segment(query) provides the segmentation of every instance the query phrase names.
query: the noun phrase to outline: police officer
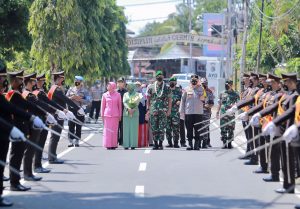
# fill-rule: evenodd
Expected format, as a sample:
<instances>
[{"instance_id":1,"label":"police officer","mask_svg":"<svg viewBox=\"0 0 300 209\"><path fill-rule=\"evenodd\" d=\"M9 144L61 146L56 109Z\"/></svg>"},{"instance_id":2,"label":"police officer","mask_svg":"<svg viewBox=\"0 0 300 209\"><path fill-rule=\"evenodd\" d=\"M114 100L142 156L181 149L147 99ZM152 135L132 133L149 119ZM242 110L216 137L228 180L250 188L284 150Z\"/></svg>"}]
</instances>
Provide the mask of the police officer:
<instances>
[{"instance_id":1,"label":"police officer","mask_svg":"<svg viewBox=\"0 0 300 209\"><path fill-rule=\"evenodd\" d=\"M172 94L172 107L171 114L167 117L166 136L166 137L168 141L168 146L166 147L170 147L179 148L179 141L180 121L180 116L179 109L182 93L180 87L176 86L177 84L177 77L173 77L169 79L169 84Z\"/></svg>"},{"instance_id":2,"label":"police officer","mask_svg":"<svg viewBox=\"0 0 300 209\"><path fill-rule=\"evenodd\" d=\"M73 107L71 108L78 113L83 111L80 107L76 105L73 101L66 96L63 87L65 83L64 71L59 71L61 72L52 73L53 79L54 81L54 85L52 85L48 93L48 98L54 102L63 109L67 109L66 108L67 103L69 107ZM65 162L55 157L58 144L60 137L52 133L50 138L49 147L49 153L51 153L54 155L49 155L48 158L50 164L61 164ZM58 125L52 126L52 130L56 131L56 132L60 133L62 132L63 120L56 120L58 121ZM69 121L73 121L76 119L74 115L71 111L67 111L66 116ZM55 115L56 119L57 119L58 115Z\"/></svg>"},{"instance_id":3,"label":"police officer","mask_svg":"<svg viewBox=\"0 0 300 209\"><path fill-rule=\"evenodd\" d=\"M83 83L83 77L79 76L75 76L75 83L74 81L75 86L70 88L67 93L66 96L74 102L78 107L82 107L82 106L87 104L87 96L85 90L84 92ZM73 135L69 134L69 143L68 147L73 147L71 146L79 147L79 140L81 137L81 131L82 127L80 124L76 124L72 121L69 121L69 133L73 133L71 134ZM69 109L82 124L84 120L85 113L82 108L79 112L77 109L77 107L73 108L72 104L70 107L69 105ZM74 133L77 137L78 138L73 137Z\"/></svg>"},{"instance_id":4,"label":"police officer","mask_svg":"<svg viewBox=\"0 0 300 209\"><path fill-rule=\"evenodd\" d=\"M205 92L204 95L206 95L204 103L203 114L203 121L207 121L207 123L202 123L204 127L210 123L211 113L211 108L213 107L214 103L214 98L215 98L211 89L209 88L208 87L208 82L206 78L201 78L200 82ZM204 148L211 147L210 140L210 134L208 133L207 134L203 136L202 144L202 148ZM208 126L204 129L203 130L204 132L209 132L209 126Z\"/></svg>"},{"instance_id":5,"label":"police officer","mask_svg":"<svg viewBox=\"0 0 300 209\"><path fill-rule=\"evenodd\" d=\"M164 77L162 71L156 71L156 81L149 86L147 94L148 97L147 102L147 109L150 113L150 125L152 130L154 145L153 149L156 150L158 149L163 150L163 143L165 132L167 117L170 116L172 107L172 94L170 89L163 80Z\"/></svg>"},{"instance_id":6,"label":"police officer","mask_svg":"<svg viewBox=\"0 0 300 209\"><path fill-rule=\"evenodd\" d=\"M199 79L198 75L191 75L190 85L183 94L181 99L180 108L180 113L184 115L185 115L185 123L187 131L187 133L188 145L187 150L199 150L200 148L200 132L199 130L202 126L198 124L202 121L203 109L203 104L205 99L204 96L203 89L199 84Z\"/></svg>"},{"instance_id":7,"label":"police officer","mask_svg":"<svg viewBox=\"0 0 300 209\"><path fill-rule=\"evenodd\" d=\"M225 88L226 90L222 93L220 94L219 99L219 104L216 117L219 118L221 112L221 115L226 113L226 111L230 109L238 100L239 102L239 96L237 92L233 90L232 85L233 85L233 81L229 80L227 80L225 84ZM234 136L235 122L233 122L221 128L221 140L224 144L223 148L227 148L231 149L232 148L231 141L232 141ZM222 125L231 121L236 117L233 115L229 114L221 118L220 124L222 127Z\"/></svg>"}]
</instances>

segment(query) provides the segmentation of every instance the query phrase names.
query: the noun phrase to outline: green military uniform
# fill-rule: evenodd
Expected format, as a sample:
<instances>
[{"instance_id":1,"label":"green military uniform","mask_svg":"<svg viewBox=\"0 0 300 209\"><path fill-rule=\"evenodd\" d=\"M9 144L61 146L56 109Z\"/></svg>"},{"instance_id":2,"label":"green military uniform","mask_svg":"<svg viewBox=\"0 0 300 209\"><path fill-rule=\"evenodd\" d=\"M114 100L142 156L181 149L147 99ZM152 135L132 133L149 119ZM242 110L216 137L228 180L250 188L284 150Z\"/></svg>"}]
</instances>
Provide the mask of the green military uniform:
<instances>
[{"instance_id":1,"label":"green military uniform","mask_svg":"<svg viewBox=\"0 0 300 209\"><path fill-rule=\"evenodd\" d=\"M154 82L156 83L150 85L148 89L148 93L147 94L150 100L150 124L153 135L153 140L157 142L157 141L161 141L161 143L164 139L164 134L167 122L167 120L168 102L170 97L171 99L172 95L170 88L163 82L159 85L158 82Z\"/></svg>"},{"instance_id":2,"label":"green military uniform","mask_svg":"<svg viewBox=\"0 0 300 209\"><path fill-rule=\"evenodd\" d=\"M180 126L180 119L179 106L181 106L176 103L179 101L181 101L182 92L180 88L176 86L174 89L171 89L172 95L172 107L170 116L167 117L166 132L166 137L170 146L171 146L173 145L172 140L172 137L174 142L174 147L178 147L179 136ZM176 81L176 78L171 78L170 81Z\"/></svg>"},{"instance_id":3,"label":"green military uniform","mask_svg":"<svg viewBox=\"0 0 300 209\"><path fill-rule=\"evenodd\" d=\"M236 91L232 90L225 90L225 92L221 93L219 99L219 103L221 106L221 115L225 114L227 110L231 108L239 99L239 95ZM228 125L221 128L221 139L225 145L227 140L228 141L232 140L234 136L235 123L233 122ZM234 120L235 116L233 115L231 116L229 115L222 118L221 119L220 124L221 126L226 123L227 123L232 120Z\"/></svg>"}]
</instances>

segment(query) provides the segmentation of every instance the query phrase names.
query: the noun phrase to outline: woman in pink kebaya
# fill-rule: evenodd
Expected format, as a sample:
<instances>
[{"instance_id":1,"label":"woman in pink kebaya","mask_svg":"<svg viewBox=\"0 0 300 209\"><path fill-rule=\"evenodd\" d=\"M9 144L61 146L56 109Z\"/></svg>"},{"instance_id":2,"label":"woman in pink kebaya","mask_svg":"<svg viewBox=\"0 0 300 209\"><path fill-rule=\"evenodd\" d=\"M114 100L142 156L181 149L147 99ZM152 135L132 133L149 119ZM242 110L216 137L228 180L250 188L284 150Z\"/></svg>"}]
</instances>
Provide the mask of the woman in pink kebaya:
<instances>
[{"instance_id":1,"label":"woman in pink kebaya","mask_svg":"<svg viewBox=\"0 0 300 209\"><path fill-rule=\"evenodd\" d=\"M116 85L114 82L110 82L107 86L107 92L103 94L102 98L101 107L101 116L104 124L103 135L103 146L108 149L113 149L117 148L118 138L118 127L122 114L122 105L121 98L120 94L116 91Z\"/></svg>"}]
</instances>

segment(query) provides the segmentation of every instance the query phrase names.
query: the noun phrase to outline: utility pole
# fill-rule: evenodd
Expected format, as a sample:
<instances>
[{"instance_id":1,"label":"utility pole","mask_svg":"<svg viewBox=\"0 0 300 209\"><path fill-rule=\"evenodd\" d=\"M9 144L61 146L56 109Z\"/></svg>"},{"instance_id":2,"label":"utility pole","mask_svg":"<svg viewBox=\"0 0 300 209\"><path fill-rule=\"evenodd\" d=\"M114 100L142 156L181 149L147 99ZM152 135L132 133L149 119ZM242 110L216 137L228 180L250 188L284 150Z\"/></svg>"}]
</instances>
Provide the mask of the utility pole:
<instances>
[{"instance_id":1,"label":"utility pole","mask_svg":"<svg viewBox=\"0 0 300 209\"><path fill-rule=\"evenodd\" d=\"M189 9L189 33L192 34L192 1L194 0L187 0L187 2ZM190 57L189 64L189 73L194 73L192 69L193 66L192 61L193 63L192 52L192 46L193 48L191 41L189 44L189 53Z\"/></svg>"},{"instance_id":2,"label":"utility pole","mask_svg":"<svg viewBox=\"0 0 300 209\"><path fill-rule=\"evenodd\" d=\"M258 51L257 60L257 64L256 73L260 72L259 71L260 66L261 52L261 48L262 36L263 20L264 4L264 0L262 0L261 10L260 21L260 26L259 41Z\"/></svg>"}]
</instances>

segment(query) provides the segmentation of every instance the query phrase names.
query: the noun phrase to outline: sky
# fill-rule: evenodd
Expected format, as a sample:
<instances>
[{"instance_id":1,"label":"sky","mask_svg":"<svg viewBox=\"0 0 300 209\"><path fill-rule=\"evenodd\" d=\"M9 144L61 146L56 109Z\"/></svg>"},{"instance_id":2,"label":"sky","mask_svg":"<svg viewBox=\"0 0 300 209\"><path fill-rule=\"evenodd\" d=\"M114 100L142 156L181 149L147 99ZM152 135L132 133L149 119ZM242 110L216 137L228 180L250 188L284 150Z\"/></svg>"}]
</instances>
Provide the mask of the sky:
<instances>
[{"instance_id":1,"label":"sky","mask_svg":"<svg viewBox=\"0 0 300 209\"><path fill-rule=\"evenodd\" d=\"M184 1L182 0L117 0L117 4L120 6L125 6L125 14L129 21L128 25L127 23L127 28L133 31L137 34L139 34L140 30L148 23L150 23L154 21L161 22L165 20L167 18L162 18L160 17L166 17L170 14L175 12L176 10L176 4L182 3ZM144 20L146 19L150 19L153 18L161 18L161 19L151 20ZM145 5L140 5L142 4L147 4ZM136 21L136 20L140 20L141 21Z\"/></svg>"}]
</instances>

